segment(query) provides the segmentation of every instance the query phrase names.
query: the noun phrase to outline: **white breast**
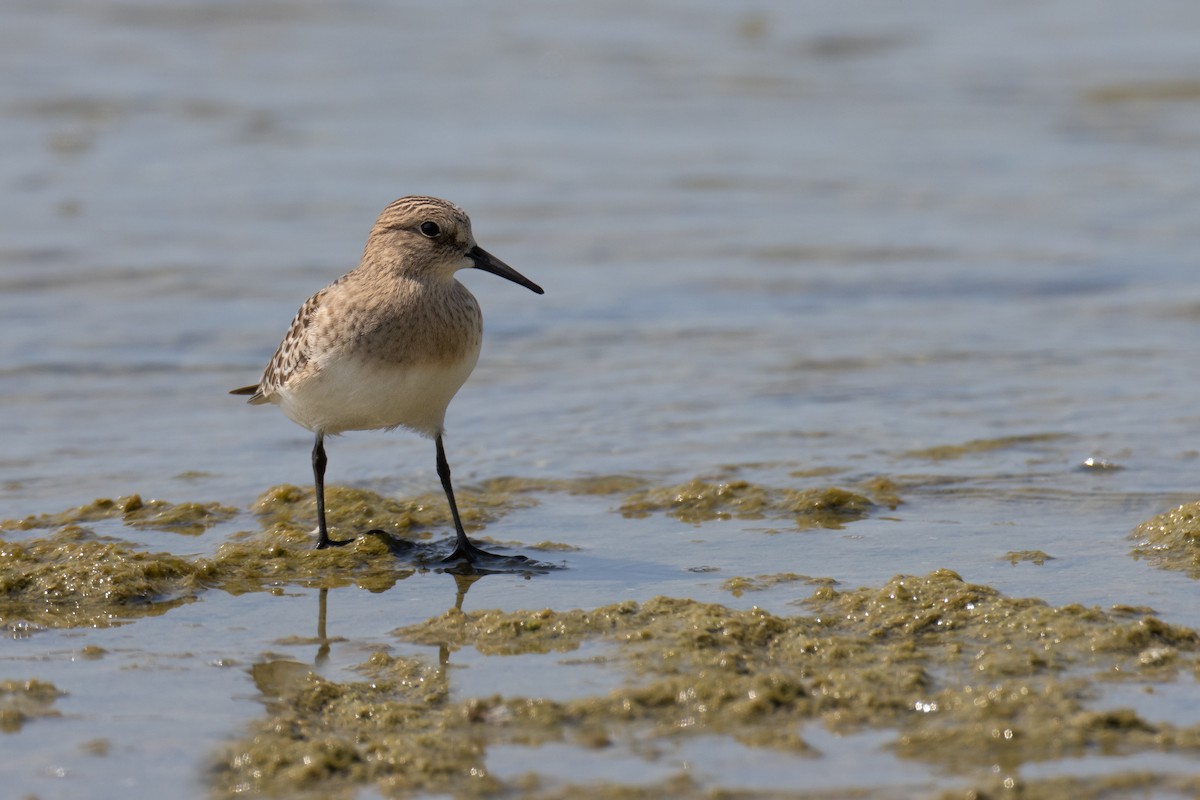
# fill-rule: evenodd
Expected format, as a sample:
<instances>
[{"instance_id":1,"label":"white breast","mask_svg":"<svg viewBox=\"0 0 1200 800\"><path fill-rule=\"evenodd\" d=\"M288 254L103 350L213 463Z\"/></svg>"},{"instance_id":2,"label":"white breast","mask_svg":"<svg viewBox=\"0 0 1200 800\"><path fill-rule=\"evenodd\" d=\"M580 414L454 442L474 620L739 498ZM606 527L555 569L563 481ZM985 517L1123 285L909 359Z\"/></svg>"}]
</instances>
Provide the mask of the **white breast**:
<instances>
[{"instance_id":1,"label":"white breast","mask_svg":"<svg viewBox=\"0 0 1200 800\"><path fill-rule=\"evenodd\" d=\"M386 429L402 426L432 439L442 431L446 407L472 371L478 359L478 348L474 348L457 362L404 365L341 356L327 359L306 379L281 388L276 399L284 413L295 422L313 431L335 434L350 430Z\"/></svg>"}]
</instances>

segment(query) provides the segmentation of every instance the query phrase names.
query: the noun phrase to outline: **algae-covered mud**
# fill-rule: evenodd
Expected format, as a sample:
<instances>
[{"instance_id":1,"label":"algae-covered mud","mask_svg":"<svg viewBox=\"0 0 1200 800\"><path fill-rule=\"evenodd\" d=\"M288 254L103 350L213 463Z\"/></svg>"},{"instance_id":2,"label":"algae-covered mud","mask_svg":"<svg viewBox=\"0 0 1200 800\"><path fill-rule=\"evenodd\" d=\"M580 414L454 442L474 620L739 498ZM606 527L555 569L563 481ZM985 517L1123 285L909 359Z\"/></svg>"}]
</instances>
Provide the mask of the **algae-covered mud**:
<instances>
[{"instance_id":1,"label":"algae-covered mud","mask_svg":"<svg viewBox=\"0 0 1200 800\"><path fill-rule=\"evenodd\" d=\"M17 531L60 527L72 523L84 523L107 519L120 519L126 526L188 534L200 534L215 524L230 519L238 510L215 503L186 502L177 504L162 500L143 501L139 495L135 494L115 499L105 498L98 499L89 504L55 514L44 514L0 522L0 531L9 530Z\"/></svg>"},{"instance_id":2,"label":"algae-covered mud","mask_svg":"<svg viewBox=\"0 0 1200 800\"><path fill-rule=\"evenodd\" d=\"M643 490L628 498L621 506L621 511L628 516L641 516L656 512L664 512L682 521L695 523L717 519L752 519L775 518L793 521L797 529L816 528L840 528L844 523L864 518L876 505L866 496L840 488L774 489L739 480L716 483L696 479L681 485Z\"/></svg>"},{"instance_id":3,"label":"algae-covered mud","mask_svg":"<svg viewBox=\"0 0 1200 800\"><path fill-rule=\"evenodd\" d=\"M328 489L330 527L361 533L350 546L321 551L312 549L314 502L312 490L280 485L262 494L252 510L259 530L240 532L218 547L214 556L192 556L150 551L118 538L97 534L86 523L115 518L130 528L171 533L195 533L234 516L238 510L211 503L143 501L135 495L117 500L99 499L86 506L0 523L0 560L0 624L63 627L106 625L164 612L211 589L235 593L266 590L294 584L330 587L351 584L381 592L412 573L414 566L436 564L442 543L430 544L431 528L445 529L451 522L443 497L429 495L406 500L388 499L374 492L338 487ZM464 491L459 498L464 525L473 530L530 500L508 493ZM550 568L532 560L527 569ZM49 530L46 536L30 536L30 531Z\"/></svg>"},{"instance_id":4,"label":"algae-covered mud","mask_svg":"<svg viewBox=\"0 0 1200 800\"><path fill-rule=\"evenodd\" d=\"M1135 557L1145 559L1159 567L1186 572L1194 578L1200 577L1200 501L1179 506L1173 510L1157 515L1138 526L1131 535L1136 543L1133 552Z\"/></svg>"},{"instance_id":5,"label":"algae-covered mud","mask_svg":"<svg viewBox=\"0 0 1200 800\"><path fill-rule=\"evenodd\" d=\"M665 595L567 611L569 601L539 610L463 610L465 596L482 574L456 574L457 595L451 610L400 626L333 676L319 668L338 639L326 634L325 591L350 586L378 595L441 568L437 559L448 545L450 519L438 492L402 498L357 488L329 487L331 526L360 534L349 547L312 550L312 490L283 484L267 491L244 511L211 503L116 500L0 523L0 622L16 636L52 629L98 629L166 615L212 596L287 595L305 587L322 589L318 637L281 637L275 648L320 645L315 665L269 651L241 664L266 702L264 716L226 729L228 744L211 747L206 775L213 796L355 797L366 788L383 796L654 797L708 797L721 788L749 797L806 796L802 790L750 789L687 765L708 747L730 748L796 770L828 758L829 736L851 738L870 732L897 763L917 765L943 777L927 786L949 796L1102 797L1119 791L1195 792L1200 782L1174 770L1103 769L1104 775L1057 775L1045 768L1075 759L1200 758L1200 723L1147 715L1119 700L1133 690L1147 697L1190 689L1200 673L1200 637L1143 607L1056 605L1034 598L1012 598L943 569L920 576L899 576L878 587L843 588L835 578L788 571L716 576L714 587L732 601L788 594L790 613ZM577 496L607 506L609 519L627 525L665 513L665 525L697 530L739 519L795 520L799 528L840 530L901 504L899 487L916 481L872 478L845 488L805 486L821 473L780 488L742 479L699 479L659 487L642 477L619 476L574 480L502 478L461 489L463 520L489 546L530 552L525 578L564 570L581 551L566 541L491 541L488 530L557 496ZM62 720L65 693L33 668L0 684L0 719L6 732L23 736ZM550 692L463 688L455 665L465 658L498 675L543 658L541 670L600 670L605 688ZM1135 534L1155 559L1177 547L1190 559L1196 508L1187 505L1144 523ZM568 763L617 761L634 767L628 778L609 771L583 780L538 758L547 749L569 755ZM252 528L229 531L210 553L189 552L196 525L208 530L244 522ZM999 560L1047 568L1059 558L1032 548L997 554ZM94 735L77 746L86 756L109 758L113 743ZM74 658L101 665L114 655L89 643Z\"/></svg>"},{"instance_id":6,"label":"algae-covered mud","mask_svg":"<svg viewBox=\"0 0 1200 800\"><path fill-rule=\"evenodd\" d=\"M715 737L749 748L806 760L821 756L804 738L814 724L846 734L865 729L886 729L895 755L936 767L960 784L959 798L1012 790L1022 797L1061 797L1064 790L1101 794L1118 786L1143 790L1194 784L1145 774L1099 780L1038 782L1021 777L1031 765L1093 754L1114 756L1150 752L1200 756L1200 728L1149 721L1128 709L1103 704L1097 686L1117 682L1151 689L1194 680L1200 652L1197 634L1138 611L1048 605L1035 599L1011 599L943 570L922 577L900 576L881 587L841 591L823 586L801 603L794 617L661 596L644 603L624 602L589 610L449 613L396 631L397 640L441 648L441 662L377 652L357 668L362 678L338 683L310 674L293 679L270 704L270 713L224 753L213 775L221 797L246 793L294 797L352 797L366 784L387 797L416 795L570 797L583 790L549 768L506 776L489 754L500 749L566 745L584 752L626 752L653 763L663 751ZM600 644L603 662L625 676L619 689L560 701L538 695L462 697L454 691L453 653L469 647L496 660L491 669L504 670L504 659L529 654L567 655ZM669 786L673 797L712 796L683 770L649 787L612 778L587 787L588 796L649 797ZM800 786L788 796L806 796Z\"/></svg>"},{"instance_id":7,"label":"algae-covered mud","mask_svg":"<svg viewBox=\"0 0 1200 800\"><path fill-rule=\"evenodd\" d=\"M329 486L327 495L330 530L355 538L351 546L320 551L311 548L316 506L311 489L285 485L263 492L251 510L258 529L237 533L207 558L149 551L117 538L99 534L87 524L110 519L137 530L195 534L233 517L239 510L214 503L143 501L137 494L115 500L101 498L85 506L0 523L0 536L10 533L0 553L0 622L19 620L53 627L105 624L164 611L210 587L236 593L295 583L331 587L350 583L383 591L416 569L437 566L451 521L444 496L437 492L400 500L362 489ZM863 517L873 505L867 498L838 489L773 489L741 481L717 485L694 480L682 492L677 486L645 490L646 481L624 475L574 480L494 479L478 489L461 488L458 500L464 525L474 534L505 515L536 504L533 494L551 492L622 497L621 513L648 513L654 496L675 510L672 514L690 522L733 514L792 514L812 524ZM497 543L485 534L478 538L490 547L517 547L550 556L572 550L567 542ZM532 560L525 569L548 569L556 565Z\"/></svg>"},{"instance_id":8,"label":"algae-covered mud","mask_svg":"<svg viewBox=\"0 0 1200 800\"><path fill-rule=\"evenodd\" d=\"M1109 698L1110 686L1164 693L1195 681L1200 667L1200 639L1192 630L1167 623L1146 608L1051 605L1039 599L1015 599L940 569L921 577L899 576L877 588L841 588L835 578L785 571L720 577L716 587L733 599L788 592L793 614L664 596L581 609L463 611L463 597L480 575L458 576L458 597L450 611L402 626L342 675L326 676L316 667L268 653L245 666L266 702L266 716L228 733L232 743L215 749L209 777L215 796L353 797L368 785L381 795L528 796L709 796L714 787L739 788L682 766L690 752L720 743L787 764L826 759L826 737L876 732L897 762L919 764L943 774L958 795L1018 791L1025 797L1101 796L1118 788L1186 791L1192 784L1177 774L1115 770L1101 778L1040 775L1038 766L1087 757L1116 759L1144 754L1190 758L1200 754L1200 725L1147 717ZM217 593L230 596L288 593L301 586L322 588L321 618L317 642L328 655L324 590L351 586L377 594L436 568L451 522L437 493L399 499L362 489L330 487L332 526L362 533L352 545L327 551L312 550L312 491L287 485L270 489L245 511L198 503L141 503L171 513L157 527L162 538L213 519L213 510L256 527L232 533L209 554L178 552L192 537L154 540L174 545L168 553L88 529L108 520L146 537L157 529L121 500L3 523L0 615L9 631L110 626L164 614ZM855 515L899 502L895 482L873 478L874 500L844 489L777 488L739 479L656 487L647 479L615 477L582 481L499 479L460 492L464 519L477 535L557 494L598 498L614 521L644 519L629 508L660 510L692 527L743 518L795 518L797 497L862 497ZM453 665L472 652L501 674L512 659L551 658L559 670L598 669L611 676L605 690L556 693L462 690ZM45 680L28 677L3 684L3 724L14 733L57 720L62 692ZM576 780L561 770L537 766L541 748L567 748L573 759L630 760L638 777ZM570 566L573 550L564 543L501 542L547 559L530 563L529 576ZM1041 550L1005 553L1007 560L1043 565L1055 559ZM85 753L111 752L107 738L93 737L79 746ZM99 663L111 657L95 646L81 656Z\"/></svg>"},{"instance_id":9,"label":"algae-covered mud","mask_svg":"<svg viewBox=\"0 0 1200 800\"><path fill-rule=\"evenodd\" d=\"M120 541L103 540L92 531L70 523L46 537L20 541L4 541L0 547L0 623L10 628L23 623L46 627L79 627L111 624L121 620L163 612L195 595L203 583L204 568L183 558L164 553L146 553Z\"/></svg>"},{"instance_id":10,"label":"algae-covered mud","mask_svg":"<svg viewBox=\"0 0 1200 800\"><path fill-rule=\"evenodd\" d=\"M350 546L319 551L311 548L316 506L311 489L282 484L263 493L250 511L258 529L236 533L209 557L150 550L93 530L87 524L112 519L133 530L195 534L236 516L239 510L214 503L146 501L134 494L117 500L99 499L83 507L0 522L0 542L0 623L10 626L23 623L52 628L104 625L164 612L210 588L237 594L295 584L328 588L351 584L381 592L420 569L438 568L452 521L443 495L435 492L401 500L363 489L330 486L326 492L330 530L355 539ZM864 497L838 489L775 489L741 481L711 485L694 479L683 492L677 486L645 490L646 481L624 475L574 480L493 479L477 489L461 488L458 499L464 526L475 535L507 514L536 505L533 494L546 492L625 497L618 509L624 514L647 513L655 496L675 510L672 515L693 522L731 514L782 514L825 525L864 516L874 505ZM508 543L495 541L484 534L476 538L493 548L527 549L536 557L514 567L526 572L558 568L572 546L564 542Z\"/></svg>"}]
</instances>

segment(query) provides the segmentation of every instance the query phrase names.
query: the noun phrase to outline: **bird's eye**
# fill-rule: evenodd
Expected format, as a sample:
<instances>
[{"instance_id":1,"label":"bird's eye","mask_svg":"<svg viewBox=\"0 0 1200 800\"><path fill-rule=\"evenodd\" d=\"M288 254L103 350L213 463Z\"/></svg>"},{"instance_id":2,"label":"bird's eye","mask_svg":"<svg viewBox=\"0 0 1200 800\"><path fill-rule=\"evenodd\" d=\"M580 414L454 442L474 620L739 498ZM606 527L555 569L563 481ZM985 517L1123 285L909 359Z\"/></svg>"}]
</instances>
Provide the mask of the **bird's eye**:
<instances>
[{"instance_id":1,"label":"bird's eye","mask_svg":"<svg viewBox=\"0 0 1200 800\"><path fill-rule=\"evenodd\" d=\"M429 221L425 221L419 225L419 230L422 234L431 239L436 238L441 234L441 229L435 222Z\"/></svg>"}]
</instances>

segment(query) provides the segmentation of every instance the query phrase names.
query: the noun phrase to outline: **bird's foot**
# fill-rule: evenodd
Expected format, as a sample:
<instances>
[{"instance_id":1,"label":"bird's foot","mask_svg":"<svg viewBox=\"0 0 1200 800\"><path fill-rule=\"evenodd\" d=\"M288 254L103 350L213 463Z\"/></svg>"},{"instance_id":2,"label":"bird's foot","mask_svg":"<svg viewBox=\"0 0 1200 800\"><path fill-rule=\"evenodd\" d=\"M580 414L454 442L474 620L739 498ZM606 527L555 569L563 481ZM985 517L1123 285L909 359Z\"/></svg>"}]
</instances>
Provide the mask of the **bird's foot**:
<instances>
[{"instance_id":1,"label":"bird's foot","mask_svg":"<svg viewBox=\"0 0 1200 800\"><path fill-rule=\"evenodd\" d=\"M335 540L330 538L326 533L322 533L319 537L315 549L326 549L330 547L341 547L352 543L355 539Z\"/></svg>"},{"instance_id":2,"label":"bird's foot","mask_svg":"<svg viewBox=\"0 0 1200 800\"><path fill-rule=\"evenodd\" d=\"M481 562L495 562L502 561L506 562L521 561L528 561L527 557L520 555L509 556L492 553L479 548L466 539L460 539L452 553L441 561L444 563L454 563L465 562L469 564L477 564Z\"/></svg>"}]
</instances>

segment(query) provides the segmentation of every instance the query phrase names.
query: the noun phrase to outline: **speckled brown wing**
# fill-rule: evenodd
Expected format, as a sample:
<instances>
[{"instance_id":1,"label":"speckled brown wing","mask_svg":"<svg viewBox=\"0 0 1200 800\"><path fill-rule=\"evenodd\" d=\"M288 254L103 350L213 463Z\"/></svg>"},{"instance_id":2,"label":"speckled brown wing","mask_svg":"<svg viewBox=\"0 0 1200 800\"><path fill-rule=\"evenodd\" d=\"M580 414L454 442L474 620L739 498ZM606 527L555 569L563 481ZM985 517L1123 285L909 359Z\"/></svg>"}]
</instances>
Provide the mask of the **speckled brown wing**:
<instances>
[{"instance_id":1,"label":"speckled brown wing","mask_svg":"<svg viewBox=\"0 0 1200 800\"><path fill-rule=\"evenodd\" d=\"M311 297L302 305L293 319L287 332L266 368L258 385L233 390L231 394L251 394L248 402L252 404L261 404L270 402L272 395L307 364L309 357L307 350L307 333L309 325L324 296L335 283Z\"/></svg>"}]
</instances>

